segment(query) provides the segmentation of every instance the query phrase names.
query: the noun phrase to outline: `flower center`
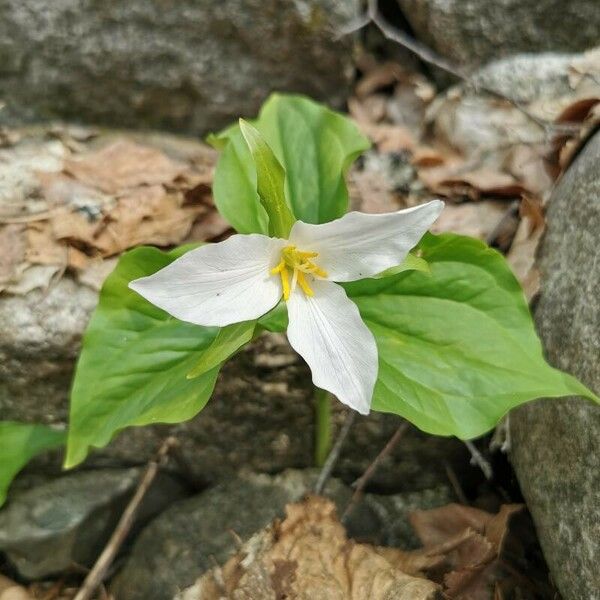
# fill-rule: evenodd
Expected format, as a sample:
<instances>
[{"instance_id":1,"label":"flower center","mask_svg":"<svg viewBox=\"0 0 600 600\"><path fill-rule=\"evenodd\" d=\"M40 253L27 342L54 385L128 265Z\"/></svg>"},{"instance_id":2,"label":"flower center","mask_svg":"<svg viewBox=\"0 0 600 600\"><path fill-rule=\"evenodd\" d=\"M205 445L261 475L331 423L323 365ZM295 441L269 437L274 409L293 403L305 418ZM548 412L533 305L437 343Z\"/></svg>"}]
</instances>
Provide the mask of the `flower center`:
<instances>
[{"instance_id":1,"label":"flower center","mask_svg":"<svg viewBox=\"0 0 600 600\"><path fill-rule=\"evenodd\" d=\"M269 272L273 275L280 274L283 290L283 296L284 300L288 301L291 292L295 290L297 283L307 296L313 296L314 293L310 286L306 275L318 276L323 278L327 277L327 273L316 265L312 260L319 255L315 252L305 252L298 250L293 244L282 248L280 263ZM289 271L292 271L291 283Z\"/></svg>"}]
</instances>

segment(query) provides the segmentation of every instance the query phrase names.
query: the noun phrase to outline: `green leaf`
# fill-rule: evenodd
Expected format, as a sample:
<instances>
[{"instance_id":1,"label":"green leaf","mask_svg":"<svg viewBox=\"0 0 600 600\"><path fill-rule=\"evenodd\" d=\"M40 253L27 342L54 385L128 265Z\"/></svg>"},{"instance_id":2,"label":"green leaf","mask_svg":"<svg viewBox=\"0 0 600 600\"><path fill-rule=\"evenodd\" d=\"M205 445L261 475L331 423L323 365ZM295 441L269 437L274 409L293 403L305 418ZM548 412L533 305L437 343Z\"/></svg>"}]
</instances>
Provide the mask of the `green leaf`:
<instances>
[{"instance_id":1,"label":"green leaf","mask_svg":"<svg viewBox=\"0 0 600 600\"><path fill-rule=\"evenodd\" d=\"M211 143L216 146L216 140L220 140L222 150L213 179L213 194L215 203L219 211L238 232L243 234L258 233L268 235L269 231L267 214L261 203L257 192L256 171L247 146L237 125L235 130L228 133L226 137L211 136Z\"/></svg>"},{"instance_id":2,"label":"green leaf","mask_svg":"<svg viewBox=\"0 0 600 600\"><path fill-rule=\"evenodd\" d=\"M535 398L580 395L598 401L597 397L573 377L549 366L545 361L523 293L505 260L500 254L475 239L448 234L436 237L429 234L420 244L422 256L430 266L431 274L413 271L381 279L369 279L344 285L349 295L358 306L362 317L375 336L379 353L379 374L372 405L374 410L402 415L426 432L469 439L488 432L512 408Z\"/></svg>"},{"instance_id":3,"label":"green leaf","mask_svg":"<svg viewBox=\"0 0 600 600\"><path fill-rule=\"evenodd\" d=\"M221 328L210 346L202 355L199 362L187 375L187 379L193 379L217 367L236 352L244 345L252 340L256 327L258 321L246 321L237 323Z\"/></svg>"},{"instance_id":4,"label":"green leaf","mask_svg":"<svg viewBox=\"0 0 600 600\"><path fill-rule=\"evenodd\" d=\"M419 271L425 273L430 273L430 269L426 260L414 254L409 253L402 264L389 268L373 277L375 279L379 279L392 276L407 271Z\"/></svg>"},{"instance_id":5,"label":"green leaf","mask_svg":"<svg viewBox=\"0 0 600 600\"><path fill-rule=\"evenodd\" d=\"M218 371L217 366L191 381L185 377L198 363L217 335L217 328L204 328L176 320L129 289L128 284L131 280L154 273L174 260L180 253L179 248L168 254L153 248L141 247L124 254L102 288L99 302L85 334L72 389L66 467L72 467L84 460L90 447L104 447L117 432L128 426L139 426L154 423L176 423L190 419L204 407L211 395Z\"/></svg>"},{"instance_id":6,"label":"green leaf","mask_svg":"<svg viewBox=\"0 0 600 600\"><path fill-rule=\"evenodd\" d=\"M275 237L287 239L295 220L286 202L285 195L285 171L258 130L240 118L239 123L241 132L252 156L256 171L257 179L257 191L262 204L269 218L269 234Z\"/></svg>"},{"instance_id":7,"label":"green leaf","mask_svg":"<svg viewBox=\"0 0 600 600\"><path fill-rule=\"evenodd\" d=\"M4 503L10 483L20 470L35 456L44 451L60 447L66 441L66 432L40 424L32 424L8 421L0 421L0 507Z\"/></svg>"},{"instance_id":8,"label":"green leaf","mask_svg":"<svg viewBox=\"0 0 600 600\"><path fill-rule=\"evenodd\" d=\"M258 118L252 123L264 138L285 171L285 195L295 217L305 222L314 223L328 222L345 214L348 204L348 195L344 177L350 165L370 144L350 119L307 98L294 95L273 94L265 103ZM239 127L235 125L208 139L215 146L224 148L215 173L213 189L216 205L223 216L241 233L267 233L266 215L256 192L256 173L250 152L243 142Z\"/></svg>"}]
</instances>

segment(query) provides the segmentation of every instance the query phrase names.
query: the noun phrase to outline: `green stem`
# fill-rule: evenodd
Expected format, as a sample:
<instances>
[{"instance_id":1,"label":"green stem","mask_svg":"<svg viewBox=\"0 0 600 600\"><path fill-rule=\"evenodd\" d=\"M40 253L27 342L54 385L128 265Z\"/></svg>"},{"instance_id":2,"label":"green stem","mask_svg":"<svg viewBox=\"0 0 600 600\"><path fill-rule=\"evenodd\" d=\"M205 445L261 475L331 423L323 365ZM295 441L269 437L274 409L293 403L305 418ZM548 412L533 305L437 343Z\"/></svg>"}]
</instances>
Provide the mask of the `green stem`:
<instances>
[{"instance_id":1,"label":"green stem","mask_svg":"<svg viewBox=\"0 0 600 600\"><path fill-rule=\"evenodd\" d=\"M315 395L315 462L317 467L322 467L326 460L331 448L331 412L330 397L329 393L321 389L317 389Z\"/></svg>"}]
</instances>

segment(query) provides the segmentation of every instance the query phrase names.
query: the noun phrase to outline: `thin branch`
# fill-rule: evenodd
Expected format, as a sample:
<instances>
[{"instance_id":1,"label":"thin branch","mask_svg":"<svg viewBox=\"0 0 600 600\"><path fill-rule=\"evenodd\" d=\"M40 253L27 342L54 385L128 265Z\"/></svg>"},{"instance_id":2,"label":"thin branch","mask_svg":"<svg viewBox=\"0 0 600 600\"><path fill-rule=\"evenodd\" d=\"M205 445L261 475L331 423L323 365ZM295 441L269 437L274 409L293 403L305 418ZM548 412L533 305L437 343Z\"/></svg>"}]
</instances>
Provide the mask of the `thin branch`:
<instances>
[{"instance_id":1,"label":"thin branch","mask_svg":"<svg viewBox=\"0 0 600 600\"><path fill-rule=\"evenodd\" d=\"M334 444L320 473L314 488L314 494L321 494L326 484L332 473L341 453L342 448L354 421L356 416L355 411L351 410L348 413Z\"/></svg>"},{"instance_id":2,"label":"thin branch","mask_svg":"<svg viewBox=\"0 0 600 600\"><path fill-rule=\"evenodd\" d=\"M491 465L476 447L471 440L465 440L464 442L471 454L471 464L478 465L485 477L488 481L492 479L493 475L493 470Z\"/></svg>"},{"instance_id":3,"label":"thin branch","mask_svg":"<svg viewBox=\"0 0 600 600\"><path fill-rule=\"evenodd\" d=\"M464 492L456 474L450 464L444 461L444 467L449 481L460 503L464 505L469 505L469 501Z\"/></svg>"},{"instance_id":4,"label":"thin branch","mask_svg":"<svg viewBox=\"0 0 600 600\"><path fill-rule=\"evenodd\" d=\"M102 583L110 566L132 527L135 517L142 501L154 480L161 466L166 462L170 449L176 445L177 441L172 437L168 437L162 444L155 457L149 462L145 472L140 481L134 495L131 499L106 546L80 588L74 600L89 600L97 589Z\"/></svg>"},{"instance_id":5,"label":"thin branch","mask_svg":"<svg viewBox=\"0 0 600 600\"><path fill-rule=\"evenodd\" d=\"M384 447L369 465L361 477L352 484L355 489L352 497L341 518L342 522L351 513L355 506L362 496L365 488L384 458L390 454L401 440L409 426L409 422L403 421L393 435L388 441Z\"/></svg>"}]
</instances>

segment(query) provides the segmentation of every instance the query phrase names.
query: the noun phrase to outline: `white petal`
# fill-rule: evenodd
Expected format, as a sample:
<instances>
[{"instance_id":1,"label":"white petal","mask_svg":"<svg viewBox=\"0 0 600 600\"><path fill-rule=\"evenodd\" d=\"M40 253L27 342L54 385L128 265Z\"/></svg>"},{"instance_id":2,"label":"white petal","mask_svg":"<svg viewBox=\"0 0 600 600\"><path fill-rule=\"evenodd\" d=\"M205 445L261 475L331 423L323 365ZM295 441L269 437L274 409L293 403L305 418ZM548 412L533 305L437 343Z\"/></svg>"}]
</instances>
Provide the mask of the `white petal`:
<instances>
[{"instance_id":1,"label":"white petal","mask_svg":"<svg viewBox=\"0 0 600 600\"><path fill-rule=\"evenodd\" d=\"M438 199L422 205L393 213L375 214L351 212L336 220L320 225L309 224L298 221L293 225L289 241L301 250L318 252L319 255L314 262L328 273L328 278L334 281L351 281L373 276L389 268L401 264L408 253L418 242L442 211L444 203Z\"/></svg>"},{"instance_id":2,"label":"white petal","mask_svg":"<svg viewBox=\"0 0 600 600\"><path fill-rule=\"evenodd\" d=\"M153 275L132 281L129 287L160 308L181 320L204 326L224 326L229 324L258 318L274 307L282 297L280 278L269 274L269 270L279 262L281 249L287 241L256 234L248 235L234 235L220 243L204 245L187 253Z\"/></svg>"},{"instance_id":3,"label":"white petal","mask_svg":"<svg viewBox=\"0 0 600 600\"><path fill-rule=\"evenodd\" d=\"M342 287L330 281L315 280L310 283L314 293L313 297L306 296L299 288L293 291L287 303L289 322L287 334L290 344L304 359L311 369L313 384L332 393L343 403L363 414L368 414L378 370L378 357L376 344L373 335L361 319L357 306L349 299Z\"/></svg>"}]
</instances>

